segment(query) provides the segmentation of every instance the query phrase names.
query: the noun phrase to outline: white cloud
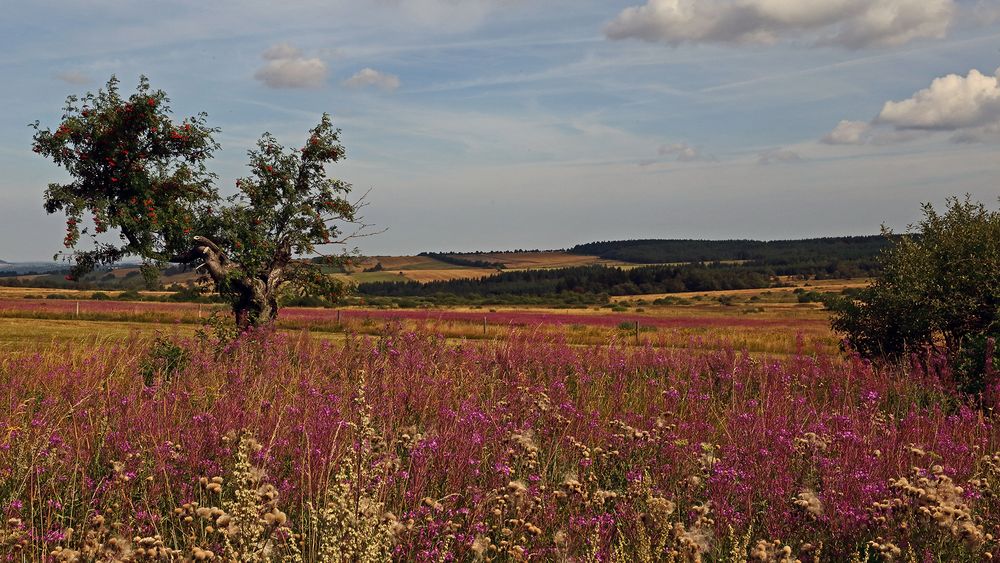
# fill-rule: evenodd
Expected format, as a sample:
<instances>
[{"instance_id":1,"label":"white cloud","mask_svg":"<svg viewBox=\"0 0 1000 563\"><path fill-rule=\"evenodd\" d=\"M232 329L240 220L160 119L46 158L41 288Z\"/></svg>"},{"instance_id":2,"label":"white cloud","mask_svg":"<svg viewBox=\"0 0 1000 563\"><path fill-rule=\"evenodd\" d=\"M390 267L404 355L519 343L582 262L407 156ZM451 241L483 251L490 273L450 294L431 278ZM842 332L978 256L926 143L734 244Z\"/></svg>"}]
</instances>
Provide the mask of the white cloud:
<instances>
[{"instance_id":1,"label":"white cloud","mask_svg":"<svg viewBox=\"0 0 1000 563\"><path fill-rule=\"evenodd\" d=\"M904 100L886 102L877 116L871 122L843 120L822 141L829 144L852 145L870 144L883 145L909 141L936 132L950 132L952 141L958 143L975 143L998 139L1000 135L1000 68L992 75L985 75L974 68L965 77L955 74L935 78L929 87L921 90Z\"/></svg>"},{"instance_id":2,"label":"white cloud","mask_svg":"<svg viewBox=\"0 0 1000 563\"><path fill-rule=\"evenodd\" d=\"M255 73L255 78L271 88L317 88L324 84L327 74L327 64L319 58L308 58L298 49L287 43L275 44L263 52L261 56L268 62Z\"/></svg>"},{"instance_id":3,"label":"white cloud","mask_svg":"<svg viewBox=\"0 0 1000 563\"><path fill-rule=\"evenodd\" d=\"M91 78L85 74L77 70L69 70L67 71L60 72L55 75L58 79L70 84L79 85L87 84L91 82Z\"/></svg>"},{"instance_id":4,"label":"white cloud","mask_svg":"<svg viewBox=\"0 0 1000 563\"><path fill-rule=\"evenodd\" d=\"M714 156L706 153L699 147L692 146L685 142L680 142L667 145L661 145L658 149L658 153L661 157L672 156L676 156L676 160L680 162L688 162L712 160L716 160Z\"/></svg>"},{"instance_id":5,"label":"white cloud","mask_svg":"<svg viewBox=\"0 0 1000 563\"><path fill-rule=\"evenodd\" d=\"M977 70L972 70L964 77L954 74L934 79L929 87L919 91L909 98L898 102L890 101L886 103L876 119L877 123L889 125L902 129L955 130L986 125L1000 120L1000 68L993 76L984 75Z\"/></svg>"},{"instance_id":6,"label":"white cloud","mask_svg":"<svg viewBox=\"0 0 1000 563\"><path fill-rule=\"evenodd\" d=\"M349 78L343 81L343 85L353 88L361 88L371 86L387 91L394 91L400 87L401 82L397 76L390 74L381 72L367 67L359 71Z\"/></svg>"},{"instance_id":7,"label":"white cloud","mask_svg":"<svg viewBox=\"0 0 1000 563\"><path fill-rule=\"evenodd\" d=\"M841 120L833 130L822 139L823 143L838 145L858 145L866 143L870 135L871 124L863 121L859 121Z\"/></svg>"},{"instance_id":8,"label":"white cloud","mask_svg":"<svg viewBox=\"0 0 1000 563\"><path fill-rule=\"evenodd\" d=\"M774 163L790 163L803 161L801 157L797 152L787 149L775 148L759 153L757 162L761 165L768 165Z\"/></svg>"},{"instance_id":9,"label":"white cloud","mask_svg":"<svg viewBox=\"0 0 1000 563\"><path fill-rule=\"evenodd\" d=\"M772 44L782 40L799 39L818 45L832 44L852 49L897 46L918 39L945 37L956 10L955 0L647 0L644 5L627 8L605 27L606 37L613 39L633 38L676 45L684 43L738 43Z\"/></svg>"}]
</instances>

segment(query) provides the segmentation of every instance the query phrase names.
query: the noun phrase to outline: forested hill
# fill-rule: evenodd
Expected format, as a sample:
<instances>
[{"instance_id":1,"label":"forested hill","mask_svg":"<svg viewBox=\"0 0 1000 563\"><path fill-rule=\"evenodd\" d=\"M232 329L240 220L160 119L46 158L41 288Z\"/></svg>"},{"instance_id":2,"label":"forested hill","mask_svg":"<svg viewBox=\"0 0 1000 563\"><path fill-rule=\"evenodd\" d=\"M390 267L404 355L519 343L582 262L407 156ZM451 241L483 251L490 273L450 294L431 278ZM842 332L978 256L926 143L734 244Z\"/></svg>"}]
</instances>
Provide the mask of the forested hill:
<instances>
[{"instance_id":1,"label":"forested hill","mask_svg":"<svg viewBox=\"0 0 1000 563\"><path fill-rule=\"evenodd\" d=\"M888 244L888 239L881 235L865 236L834 237L792 240L759 241L755 240L704 240L682 239L653 239L598 242L578 245L568 250L573 254L595 255L605 259L644 264L736 261L749 261L769 265L801 264L815 261L866 260L874 258Z\"/></svg>"},{"instance_id":2,"label":"forested hill","mask_svg":"<svg viewBox=\"0 0 1000 563\"><path fill-rule=\"evenodd\" d=\"M770 273L747 268L719 265L647 266L626 269L596 265L567 268L509 271L477 279L460 279L422 283L416 282L380 282L362 283L357 287L361 295L396 297L430 297L444 295L467 297L491 297L504 296L541 297L565 294L578 295L621 295L759 288L771 286Z\"/></svg>"}]
</instances>

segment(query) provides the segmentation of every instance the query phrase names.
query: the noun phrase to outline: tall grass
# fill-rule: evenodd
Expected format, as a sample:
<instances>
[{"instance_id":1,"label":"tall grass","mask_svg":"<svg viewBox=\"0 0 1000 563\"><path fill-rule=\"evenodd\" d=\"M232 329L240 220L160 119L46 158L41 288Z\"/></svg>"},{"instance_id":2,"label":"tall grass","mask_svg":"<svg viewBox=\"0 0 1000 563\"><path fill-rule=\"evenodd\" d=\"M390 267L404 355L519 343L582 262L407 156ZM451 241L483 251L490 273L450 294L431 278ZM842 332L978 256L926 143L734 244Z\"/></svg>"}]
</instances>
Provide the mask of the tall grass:
<instances>
[{"instance_id":1,"label":"tall grass","mask_svg":"<svg viewBox=\"0 0 1000 563\"><path fill-rule=\"evenodd\" d=\"M100 347L53 347L41 353L0 359L0 554L6 560L145 558L335 560L591 560L595 561L724 560L977 560L999 549L992 535L1000 524L998 432L992 420L954 395L947 367L928 360L906 369L878 369L858 359L806 352L784 359L764 359L731 350L693 351L618 344L573 347L556 334L516 330L505 339L450 344L438 334L393 327L376 338L351 337L339 344L279 332L250 333L227 345L191 340L167 346L172 362L149 358L147 341Z\"/></svg>"}]
</instances>

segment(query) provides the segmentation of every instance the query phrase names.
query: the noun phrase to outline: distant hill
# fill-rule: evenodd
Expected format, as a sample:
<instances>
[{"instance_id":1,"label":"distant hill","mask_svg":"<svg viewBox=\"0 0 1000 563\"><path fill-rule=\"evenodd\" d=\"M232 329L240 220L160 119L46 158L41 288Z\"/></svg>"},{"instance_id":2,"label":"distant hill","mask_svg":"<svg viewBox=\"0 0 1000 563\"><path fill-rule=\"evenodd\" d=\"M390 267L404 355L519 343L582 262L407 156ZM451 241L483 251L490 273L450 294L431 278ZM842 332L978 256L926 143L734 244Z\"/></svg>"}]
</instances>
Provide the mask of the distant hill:
<instances>
[{"instance_id":1,"label":"distant hill","mask_svg":"<svg viewBox=\"0 0 1000 563\"><path fill-rule=\"evenodd\" d=\"M762 288L783 284L788 276L809 280L868 278L880 268L876 257L890 242L889 238L878 235L770 241L746 240L642 240L610 241L582 244L560 253L546 253L586 259L586 264L566 263L564 267L531 267L514 269L498 254L433 255L440 260L443 255L450 263L487 264L498 258L508 267L505 271L477 278L428 280L422 284L417 280L388 279L361 281L356 289L363 295L376 297L435 299L458 302L532 303L536 300L560 301L569 305L602 302L613 296Z\"/></svg>"},{"instance_id":2,"label":"distant hill","mask_svg":"<svg viewBox=\"0 0 1000 563\"><path fill-rule=\"evenodd\" d=\"M1 259L0 260L0 264L10 264L10 263Z\"/></svg>"},{"instance_id":3,"label":"distant hill","mask_svg":"<svg viewBox=\"0 0 1000 563\"><path fill-rule=\"evenodd\" d=\"M596 242L578 245L567 251L574 254L593 255L606 259L642 264L743 261L770 265L799 264L803 262L841 260L860 260L873 259L888 244L889 239L881 235L767 241L747 240L651 239Z\"/></svg>"}]
</instances>

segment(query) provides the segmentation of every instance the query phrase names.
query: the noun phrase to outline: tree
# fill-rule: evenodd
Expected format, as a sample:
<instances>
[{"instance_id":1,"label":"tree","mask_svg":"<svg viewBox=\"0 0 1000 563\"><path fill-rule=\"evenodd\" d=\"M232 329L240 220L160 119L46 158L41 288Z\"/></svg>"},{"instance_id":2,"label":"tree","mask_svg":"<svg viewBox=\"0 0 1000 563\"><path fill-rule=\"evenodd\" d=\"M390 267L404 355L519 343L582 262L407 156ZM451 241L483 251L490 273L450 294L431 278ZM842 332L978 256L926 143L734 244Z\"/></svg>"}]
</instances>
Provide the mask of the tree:
<instances>
[{"instance_id":1,"label":"tree","mask_svg":"<svg viewBox=\"0 0 1000 563\"><path fill-rule=\"evenodd\" d=\"M230 302L240 328L271 322L277 316L279 295L286 290L339 296L344 286L323 273L323 263L295 258L321 254L319 247L344 244L354 237L370 234L358 214L364 198L349 202L350 184L326 176L325 164L341 161L345 155L339 133L326 113L310 132L306 144L297 151L288 151L266 132L249 152L250 176L236 180L236 195L222 199L206 163L219 146L212 136L220 130L207 126L205 113L174 122L165 92L152 90L146 77L141 78L136 92L125 99L121 96L115 76L98 93L68 97L61 120L56 130L42 128L36 120L33 150L67 170L72 180L47 186L44 207L48 213L64 212L67 218L65 245L74 264L69 278L76 279L98 267L134 256L142 259L144 274L154 277L167 261L194 266L210 278L216 291ZM91 237L92 247L85 250L77 248L83 235ZM83 226L88 214L94 225Z\"/></svg>"},{"instance_id":2,"label":"tree","mask_svg":"<svg viewBox=\"0 0 1000 563\"><path fill-rule=\"evenodd\" d=\"M1000 334L1000 212L990 210L966 196L964 200L949 198L946 213L940 214L929 204L923 204L923 218L909 234L898 237L884 250L879 259L882 271L855 299L840 304L832 322L833 328L845 334L851 347L865 356L897 358L909 352L925 349L935 350L960 363L967 359L970 353L980 353L990 348L986 341Z\"/></svg>"}]
</instances>

